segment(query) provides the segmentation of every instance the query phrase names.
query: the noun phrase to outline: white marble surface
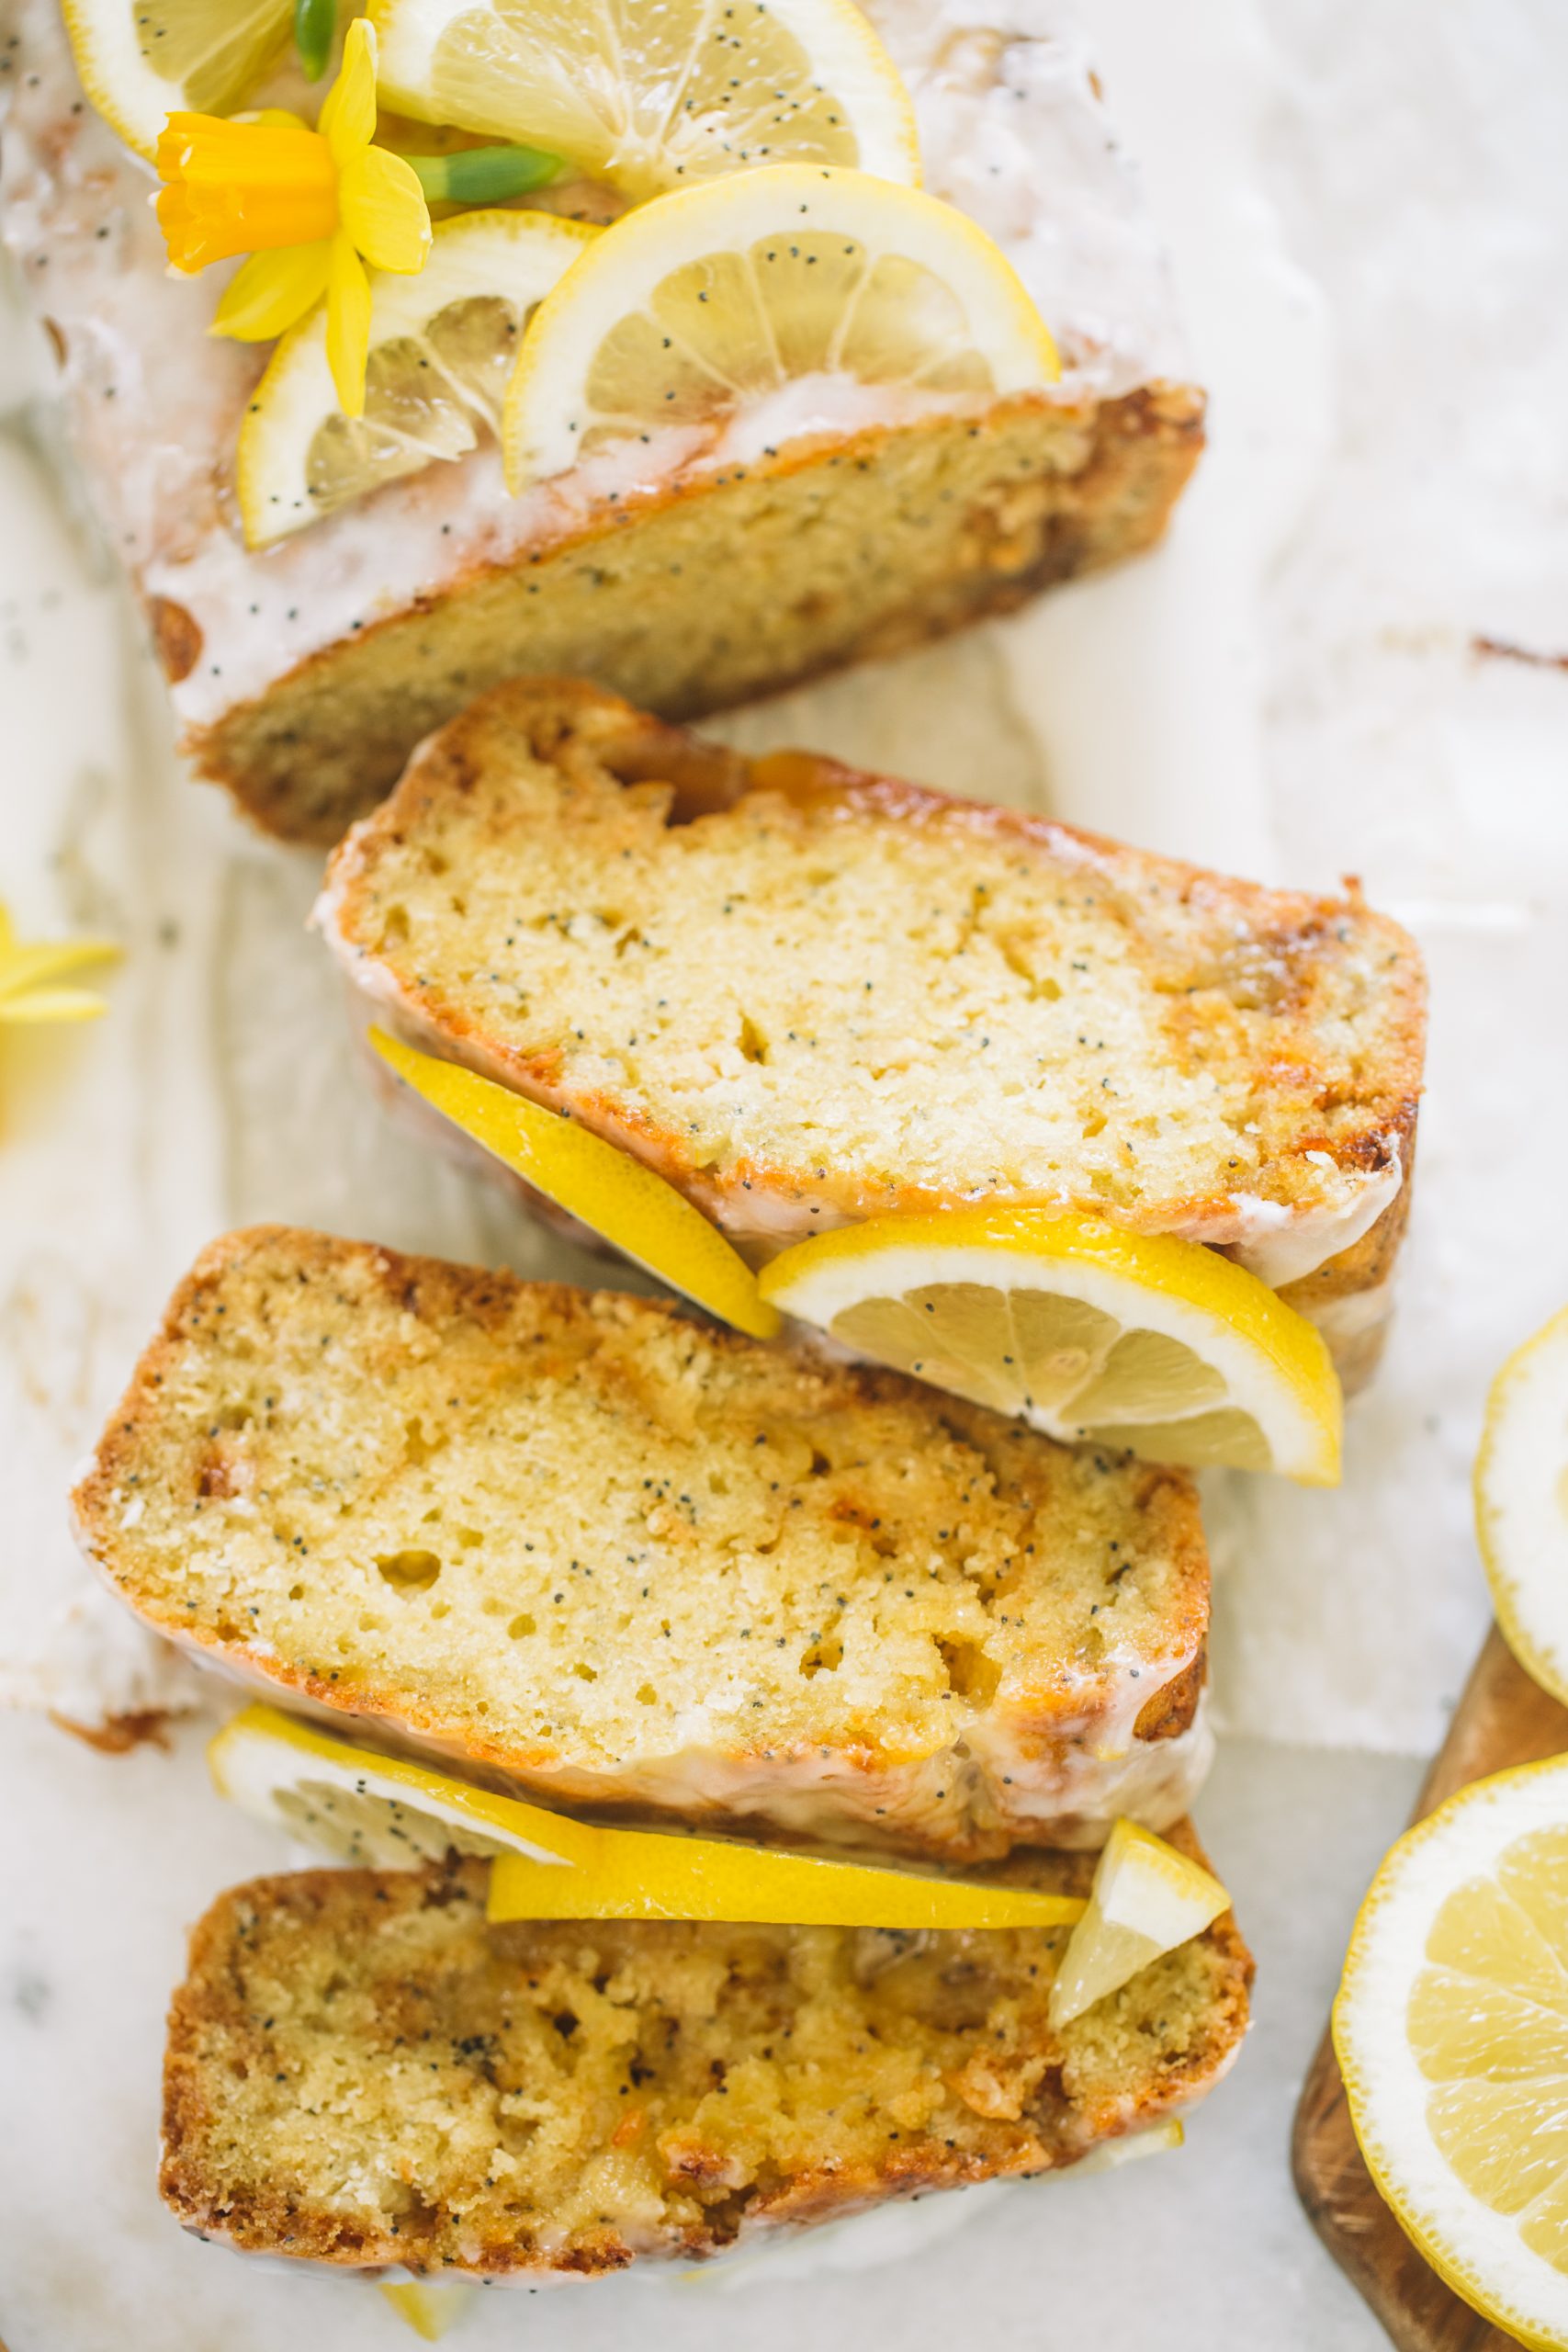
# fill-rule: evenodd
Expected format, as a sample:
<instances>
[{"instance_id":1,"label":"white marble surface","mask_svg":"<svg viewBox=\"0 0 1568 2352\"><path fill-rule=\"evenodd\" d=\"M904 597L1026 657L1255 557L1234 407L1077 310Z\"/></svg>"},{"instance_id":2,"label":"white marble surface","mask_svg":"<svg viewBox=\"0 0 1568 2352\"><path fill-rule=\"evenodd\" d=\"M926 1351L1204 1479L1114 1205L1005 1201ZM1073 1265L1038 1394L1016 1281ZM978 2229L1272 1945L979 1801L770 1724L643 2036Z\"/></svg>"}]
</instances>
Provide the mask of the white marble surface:
<instances>
[{"instance_id":1,"label":"white marble surface","mask_svg":"<svg viewBox=\"0 0 1568 2352\"><path fill-rule=\"evenodd\" d=\"M1301 2222L1285 2175L1286 2120L1359 1888L1401 1817L1485 1616L1468 1526L1467 1466L1488 1374L1504 1351L1568 1295L1568 1230L1557 1207L1568 1122L1560 1040L1568 996L1568 672L1476 653L1477 637L1568 650L1561 548L1568 475L1564 404L1568 19L1553 0L1083 0L1116 109L1171 235L1201 373L1214 390L1213 446L1168 547L1154 561L1055 596L1021 620L732 722L749 743L804 740L1255 873L1325 885L1348 868L1417 930L1434 971L1433 1054L1414 1231L1392 1359L1353 1419L1346 1487L1332 1497L1215 1480L1216 1684L1226 1740L1200 1817L1261 1959L1257 2032L1181 2156L999 2200L949 2241L882 2272L782 2283L487 2298L457 2341L599 2346L643 2328L671 2347L904 2341L919 2352L981 2321L997 2344L1368 2352L1381 2338ZM301 926L315 861L257 842L170 760L161 697L38 449L30 338L0 326L0 889L27 930L108 927L128 944L109 1019L88 1034L0 1045L0 1698L83 1714L178 1695L181 1675L80 1577L62 1526L62 1490L175 1273L223 1225L274 1215L537 1269L546 1248L504 1205L386 1127L354 1078L333 984ZM369 2290L252 2270L179 2237L151 2191L160 2018L186 1926L219 1885L279 1857L207 1795L195 1743L111 1760L20 1713L0 1722L0 2336L12 2352L260 2352L288 2328L325 2351L412 2341Z\"/></svg>"}]
</instances>

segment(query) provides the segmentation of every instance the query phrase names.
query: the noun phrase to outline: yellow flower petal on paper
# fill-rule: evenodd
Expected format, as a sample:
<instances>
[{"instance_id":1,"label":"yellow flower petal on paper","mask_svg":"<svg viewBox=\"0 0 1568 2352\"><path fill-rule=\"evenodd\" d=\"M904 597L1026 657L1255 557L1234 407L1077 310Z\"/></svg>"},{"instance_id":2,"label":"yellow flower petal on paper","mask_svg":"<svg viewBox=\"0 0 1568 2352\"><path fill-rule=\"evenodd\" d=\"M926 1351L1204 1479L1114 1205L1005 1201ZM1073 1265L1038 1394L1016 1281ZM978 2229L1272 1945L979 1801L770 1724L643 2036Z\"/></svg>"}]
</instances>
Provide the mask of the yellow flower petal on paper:
<instances>
[{"instance_id":1,"label":"yellow flower petal on paper","mask_svg":"<svg viewBox=\"0 0 1568 2352\"><path fill-rule=\"evenodd\" d=\"M367 20L357 17L349 27L340 74L321 107L318 128L329 141L333 161L341 167L357 150L367 147L375 134L377 117L376 88L376 36Z\"/></svg>"},{"instance_id":2,"label":"yellow flower petal on paper","mask_svg":"<svg viewBox=\"0 0 1568 2352\"><path fill-rule=\"evenodd\" d=\"M340 404L345 415L355 418L363 414L371 309L370 290L366 271L347 233L340 232L331 243L327 294L328 310L327 356Z\"/></svg>"},{"instance_id":3,"label":"yellow flower petal on paper","mask_svg":"<svg viewBox=\"0 0 1568 2352\"><path fill-rule=\"evenodd\" d=\"M339 209L343 228L365 259L378 269L412 275L423 270L433 239L428 211L418 176L406 159L379 147L367 147L349 157L342 167L339 183Z\"/></svg>"},{"instance_id":4,"label":"yellow flower petal on paper","mask_svg":"<svg viewBox=\"0 0 1568 2352\"><path fill-rule=\"evenodd\" d=\"M318 303L327 287L331 239L313 243L264 252L253 255L239 270L219 302L209 332L246 341L268 341L282 334Z\"/></svg>"},{"instance_id":5,"label":"yellow flower petal on paper","mask_svg":"<svg viewBox=\"0 0 1568 2352\"><path fill-rule=\"evenodd\" d=\"M96 1018L107 1010L107 1000L96 991L69 988L37 989L0 1001L0 1024L49 1023L77 1022Z\"/></svg>"},{"instance_id":6,"label":"yellow flower petal on paper","mask_svg":"<svg viewBox=\"0 0 1568 2352\"><path fill-rule=\"evenodd\" d=\"M88 965L118 958L121 949L112 941L93 937L19 945L6 910L0 906L0 1024L60 1023L90 1019L107 1010L106 1001L95 991L58 985L63 978Z\"/></svg>"},{"instance_id":7,"label":"yellow flower petal on paper","mask_svg":"<svg viewBox=\"0 0 1568 2352\"><path fill-rule=\"evenodd\" d=\"M117 959L121 951L114 941L89 938L17 945L8 921L0 931L0 1002L30 990L51 984L92 963Z\"/></svg>"}]
</instances>

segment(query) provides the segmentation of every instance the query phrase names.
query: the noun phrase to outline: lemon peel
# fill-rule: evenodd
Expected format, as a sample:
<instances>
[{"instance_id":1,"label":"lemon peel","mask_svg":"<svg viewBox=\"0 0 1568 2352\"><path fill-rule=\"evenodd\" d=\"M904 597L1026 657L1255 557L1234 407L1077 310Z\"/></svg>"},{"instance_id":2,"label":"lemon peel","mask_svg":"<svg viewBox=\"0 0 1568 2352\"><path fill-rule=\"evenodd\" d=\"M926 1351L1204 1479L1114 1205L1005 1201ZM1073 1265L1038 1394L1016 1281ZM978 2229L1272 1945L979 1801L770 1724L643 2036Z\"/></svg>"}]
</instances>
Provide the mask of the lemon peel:
<instances>
[{"instance_id":1,"label":"lemon peel","mask_svg":"<svg viewBox=\"0 0 1568 2352\"><path fill-rule=\"evenodd\" d=\"M320 1846L341 1860L404 1867L441 1858L447 1849L492 1858L487 1915L491 1920L604 1917L936 1929L1068 1927L1084 1916L1083 1899L674 1833L596 1826L400 1758L344 1742L262 1702L237 1714L211 1741L208 1758L216 1787L248 1814Z\"/></svg>"},{"instance_id":2,"label":"lemon peel","mask_svg":"<svg viewBox=\"0 0 1568 2352\"><path fill-rule=\"evenodd\" d=\"M754 1275L729 1242L665 1178L587 1128L455 1063L431 1057L373 1027L369 1039L381 1058L422 1097L544 1195L608 1241L649 1272L727 1322L758 1339L773 1338L781 1326L777 1313L761 1299Z\"/></svg>"},{"instance_id":3,"label":"lemon peel","mask_svg":"<svg viewBox=\"0 0 1568 2352\"><path fill-rule=\"evenodd\" d=\"M1499 1626L1517 1659L1540 1686L1568 1706L1568 1308L1563 1309L1510 1355L1492 1384L1474 1472L1473 1489L1477 1537Z\"/></svg>"}]
</instances>

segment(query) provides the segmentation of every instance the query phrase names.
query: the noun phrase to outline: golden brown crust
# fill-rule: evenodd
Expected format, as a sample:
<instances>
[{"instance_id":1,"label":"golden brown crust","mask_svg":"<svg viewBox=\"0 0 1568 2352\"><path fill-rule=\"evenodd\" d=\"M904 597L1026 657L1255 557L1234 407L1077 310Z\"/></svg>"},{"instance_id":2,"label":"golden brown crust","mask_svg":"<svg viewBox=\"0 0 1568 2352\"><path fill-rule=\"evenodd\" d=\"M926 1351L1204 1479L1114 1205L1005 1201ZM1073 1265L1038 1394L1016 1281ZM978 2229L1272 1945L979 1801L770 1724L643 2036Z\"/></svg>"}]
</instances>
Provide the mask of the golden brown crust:
<instances>
[{"instance_id":1,"label":"golden brown crust","mask_svg":"<svg viewBox=\"0 0 1568 2352\"><path fill-rule=\"evenodd\" d=\"M585 1293L283 1227L254 1227L212 1243L177 1289L72 1499L85 1552L138 1614L199 1656L310 1704L432 1746L505 1784L609 1815L718 1822L750 1813L774 1821L780 1834L839 1836L953 1859L1001 1854L1020 1836L1095 1842L1111 1811L1134 1810L1158 1826L1188 1799L1204 1758L1198 1717L1210 1575L1196 1492L1184 1472L1070 1449L895 1373L766 1347L655 1302ZM336 1644L279 1606L267 1516L227 1534L212 1520L272 1459L228 1420L228 1374L209 1368L219 1329L241 1345L245 1376L293 1390L340 1430L357 1417L372 1445L370 1406L284 1344L291 1306L312 1284L326 1293L353 1343L355 1382L390 1399L409 1361L458 1362L477 1331L495 1343L480 1362L439 1381L500 1413L503 1382L524 1379L529 1349L554 1328L569 1351L611 1311L646 1358L665 1332L701 1352L703 1394L715 1396L727 1362L764 1380L779 1425L843 1429L875 1410L899 1414L900 1450L963 1449L966 1559L978 1566L992 1518L1019 1508L1018 1555L998 1550L999 1668L986 1646L995 1627L961 1611L935 1645L953 1695L940 1702L942 1729L868 1698L797 1729L784 1693L752 1713L716 1714L688 1765L683 1734L658 1761L602 1753L592 1729L534 1724L541 1667L512 1668L480 1706L473 1679L434 1681L427 1621L399 1618L400 1648L372 1664L369 1642ZM805 1481L845 1531L881 1528L880 1510L902 1512L903 1451L882 1457L867 1418L862 1467ZM364 1488L344 1468L324 1539L349 1546L339 1560L308 1530L320 1575L346 1592L372 1540L355 1514L379 1509L389 1464L382 1454ZM904 1556L889 1536L869 1537L874 1559L836 1550L835 1582L877 1592ZM643 1566L615 1602L616 1550L602 1548L597 1583L581 1588L588 1619L634 1601ZM1058 1589L1064 1630L1029 1639L1006 1630ZM385 1589L370 1575L367 1594L340 1603L345 1626ZM669 1654L671 1674L682 1671L684 1634ZM504 1575L498 1552L485 1552L490 1577ZM1138 1677L1151 1694L1133 1718ZM400 1442L402 1403L388 1403Z\"/></svg>"},{"instance_id":2,"label":"golden brown crust","mask_svg":"<svg viewBox=\"0 0 1568 2352\"><path fill-rule=\"evenodd\" d=\"M503 565L474 560L430 594L309 657L261 695L192 735L186 745L204 775L224 784L260 828L286 839L331 843L392 786L417 741L502 677L570 668L680 719L782 691L851 662L886 655L1019 605L1053 582L1139 552L1156 542L1203 447L1203 397L1194 387L1160 382L1102 404L1073 408L1025 396L998 403L982 418L867 430L843 444L804 446L721 477L693 477L602 511L589 526ZM856 554L832 579L793 559L829 516L853 519ZM674 610L672 580L702 579L694 602ZM891 488L877 487L885 465L896 472Z\"/></svg>"},{"instance_id":3,"label":"golden brown crust","mask_svg":"<svg viewBox=\"0 0 1568 2352\"><path fill-rule=\"evenodd\" d=\"M1055 2169L1199 2099L1228 2067L1247 2027L1252 1962L1231 1914L1057 2037L1043 2012L1064 1931L878 1939L853 1931L725 1928L668 1923L482 1925L483 1865L440 1872L312 1871L252 1883L221 1897L193 1933L188 1973L170 2008L161 2193L186 2225L249 2250L343 2265L523 2278L610 2273L638 2258L705 2257L761 2226L800 2225L929 2189ZM1015 1856L1009 1880L1082 1894L1092 1866L1087 1857ZM527 2156L541 2115L566 2150L555 2175ZM443 2129L422 2136L416 2118L434 2102ZM575 2055L535 2026L550 2016ZM1172 1840L1202 1860L1189 1824ZM601 2040L606 1988L618 2022ZM598 2183L584 2211L579 2180Z\"/></svg>"},{"instance_id":4,"label":"golden brown crust","mask_svg":"<svg viewBox=\"0 0 1568 2352\"><path fill-rule=\"evenodd\" d=\"M780 752L749 763L657 721L580 681L538 679L497 687L423 746L391 796L343 842L330 865L321 925L352 975L422 1041L571 1114L647 1159L721 1223L742 1234L761 1201L840 1218L944 1207L974 1198L968 1176L943 1185L879 1163L872 1179L843 1164L816 1170L755 1151L721 1153L636 1102L563 1071L558 1047L519 1046L470 992L423 964L416 974L384 934L382 896L419 889L421 846L469 821L480 839L524 747L597 811L606 774L629 786L658 777L674 786L673 825L739 805L750 794L780 796L808 822L840 814L911 839L940 834L958 864L1012 844L1037 859L1041 895L1081 874L1135 933L1172 1051L1207 1065L1211 1000L1259 989L1277 1001L1253 1080L1265 1116L1277 1116L1281 1131L1264 1165L1270 1197L1289 1203L1322 1184L1311 1162L1326 1159L1333 1176L1385 1170L1395 1152L1407 1180L1371 1232L1289 1293L1305 1309L1385 1281L1404 1227L1425 1052L1425 980L1419 951L1396 922L1368 909L1356 888L1342 898L1272 889L1143 852L1052 820L852 770L811 753ZM1145 1230L1186 1232L1225 1248L1237 1214L1218 1159L1213 1186L1140 1194L1134 1209L1097 1181L1077 1204ZM525 819L495 815L495 856L516 856ZM1366 1006L1349 1049L1341 1041L1358 991ZM1061 1173L1039 1197L1064 1198ZM1031 1197L1014 1176L1009 1198Z\"/></svg>"}]
</instances>

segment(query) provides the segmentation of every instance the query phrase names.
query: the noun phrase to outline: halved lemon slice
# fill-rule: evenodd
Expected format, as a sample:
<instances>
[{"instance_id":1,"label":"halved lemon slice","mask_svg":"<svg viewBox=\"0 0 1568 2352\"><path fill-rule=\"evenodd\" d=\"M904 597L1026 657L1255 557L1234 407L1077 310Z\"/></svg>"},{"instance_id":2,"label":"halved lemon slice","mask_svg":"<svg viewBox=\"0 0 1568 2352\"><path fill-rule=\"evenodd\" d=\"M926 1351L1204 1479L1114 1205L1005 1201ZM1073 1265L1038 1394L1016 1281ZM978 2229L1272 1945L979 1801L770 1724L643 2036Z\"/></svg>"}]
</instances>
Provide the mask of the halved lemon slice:
<instances>
[{"instance_id":1,"label":"halved lemon slice","mask_svg":"<svg viewBox=\"0 0 1568 2352\"><path fill-rule=\"evenodd\" d=\"M217 1792L254 1817L325 1852L340 1862L376 1868L410 1868L442 1860L449 1849L464 1855L493 1857L507 1851L524 1854L537 1865L558 1871L590 1853L594 1833L545 1809L513 1801L402 1758L351 1745L267 1705L257 1702L234 1716L209 1743L208 1760Z\"/></svg>"},{"instance_id":2,"label":"halved lemon slice","mask_svg":"<svg viewBox=\"0 0 1568 2352\"><path fill-rule=\"evenodd\" d=\"M341 1862L411 1868L455 1850L494 1860L487 1907L491 1919L619 1917L932 1929L1066 1927L1084 1916L1082 1898L995 1886L677 1834L593 1826L403 1759L345 1743L263 1703L238 1714L213 1740L208 1752L216 1786L247 1813L321 1848Z\"/></svg>"},{"instance_id":3,"label":"halved lemon slice","mask_svg":"<svg viewBox=\"0 0 1568 2352\"><path fill-rule=\"evenodd\" d=\"M781 1327L778 1312L763 1301L755 1275L724 1236L659 1173L590 1130L456 1064L428 1056L373 1027L369 1036L378 1054L422 1097L546 1197L586 1225L646 1271L721 1319L758 1339L773 1338Z\"/></svg>"},{"instance_id":4,"label":"halved lemon slice","mask_svg":"<svg viewBox=\"0 0 1568 2352\"><path fill-rule=\"evenodd\" d=\"M859 172L783 164L668 195L614 223L540 308L508 397L502 437L511 486L557 474L600 449L684 427L722 457L752 457L785 439L1039 387L1055 380L1060 367L1049 333L1010 266L984 232L949 204Z\"/></svg>"},{"instance_id":5,"label":"halved lemon slice","mask_svg":"<svg viewBox=\"0 0 1568 2352\"><path fill-rule=\"evenodd\" d=\"M847 0L661 0L655 6L634 0L373 0L384 102L412 117L551 150L637 202L685 182L786 160L849 165L908 183L919 177L913 109L897 71L863 14Z\"/></svg>"},{"instance_id":6,"label":"halved lemon slice","mask_svg":"<svg viewBox=\"0 0 1568 2352\"><path fill-rule=\"evenodd\" d=\"M1472 1783L1404 1837L1384 1860L1358 1917L1334 2013L1334 2037L1357 2137L1377 2187L1411 2238L1455 2291L1513 2339L1554 2352L1568 2348L1568 1758L1556 1758Z\"/></svg>"},{"instance_id":7,"label":"halved lemon slice","mask_svg":"<svg viewBox=\"0 0 1568 2352\"><path fill-rule=\"evenodd\" d=\"M1311 1485L1338 1480L1342 1401L1332 1363L1319 1332L1252 1274L1201 1246L1166 1236L1135 1236L1100 1220L1068 1212L980 1207L923 1216L882 1217L805 1241L781 1253L759 1277L762 1296L780 1310L819 1327L858 1352L1029 1422L1066 1442L1094 1442L1178 1463L1274 1470Z\"/></svg>"},{"instance_id":8,"label":"halved lemon slice","mask_svg":"<svg viewBox=\"0 0 1568 2352\"><path fill-rule=\"evenodd\" d=\"M382 484L471 451L484 432L499 433L503 401L527 322L547 293L600 232L546 213L497 209L472 212L437 224L423 271L411 276L371 270L371 317L364 414L353 420L342 413L328 359L325 308L317 308L281 341L251 400L239 438L236 489L247 542L257 548L294 532Z\"/></svg>"},{"instance_id":9,"label":"halved lemon slice","mask_svg":"<svg viewBox=\"0 0 1568 2352\"><path fill-rule=\"evenodd\" d=\"M233 110L266 71L288 39L295 17L294 0L64 0L65 21L82 83L95 107L128 144L151 161L168 113L184 109L222 115Z\"/></svg>"},{"instance_id":10,"label":"halved lemon slice","mask_svg":"<svg viewBox=\"0 0 1568 2352\"><path fill-rule=\"evenodd\" d=\"M1086 1913L1073 1931L1049 1997L1050 2024L1058 2029L1117 1989L1157 1958L1202 1932L1230 1905L1226 1890L1207 1870L1152 1833L1125 1818L1118 1820L1098 1862Z\"/></svg>"},{"instance_id":11,"label":"halved lemon slice","mask_svg":"<svg viewBox=\"0 0 1568 2352\"><path fill-rule=\"evenodd\" d=\"M1507 1360L1492 1385L1474 1480L1477 1533L1498 1621L1511 1649L1532 1678L1568 1706L1568 1309L1564 1309Z\"/></svg>"}]
</instances>

